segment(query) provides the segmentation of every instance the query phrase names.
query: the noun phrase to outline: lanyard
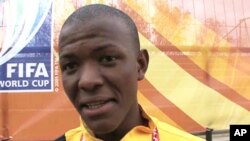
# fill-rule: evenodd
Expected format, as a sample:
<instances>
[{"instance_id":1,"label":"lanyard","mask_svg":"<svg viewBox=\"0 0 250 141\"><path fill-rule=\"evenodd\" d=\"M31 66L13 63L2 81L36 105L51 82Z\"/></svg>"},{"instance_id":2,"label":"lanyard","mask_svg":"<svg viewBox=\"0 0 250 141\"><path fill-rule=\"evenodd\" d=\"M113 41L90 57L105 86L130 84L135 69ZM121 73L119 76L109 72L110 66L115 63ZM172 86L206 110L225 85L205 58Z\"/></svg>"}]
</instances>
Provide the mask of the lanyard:
<instances>
[{"instance_id":1,"label":"lanyard","mask_svg":"<svg viewBox=\"0 0 250 141\"><path fill-rule=\"evenodd\" d=\"M157 127L155 128L154 129L152 135L152 141L160 141L159 135ZM80 141L86 141L83 135L82 134Z\"/></svg>"},{"instance_id":2,"label":"lanyard","mask_svg":"<svg viewBox=\"0 0 250 141\"><path fill-rule=\"evenodd\" d=\"M80 141L86 141L83 135L82 134Z\"/></svg>"},{"instance_id":3,"label":"lanyard","mask_svg":"<svg viewBox=\"0 0 250 141\"><path fill-rule=\"evenodd\" d=\"M152 137L152 141L160 141L159 135L157 127L153 130Z\"/></svg>"}]
</instances>

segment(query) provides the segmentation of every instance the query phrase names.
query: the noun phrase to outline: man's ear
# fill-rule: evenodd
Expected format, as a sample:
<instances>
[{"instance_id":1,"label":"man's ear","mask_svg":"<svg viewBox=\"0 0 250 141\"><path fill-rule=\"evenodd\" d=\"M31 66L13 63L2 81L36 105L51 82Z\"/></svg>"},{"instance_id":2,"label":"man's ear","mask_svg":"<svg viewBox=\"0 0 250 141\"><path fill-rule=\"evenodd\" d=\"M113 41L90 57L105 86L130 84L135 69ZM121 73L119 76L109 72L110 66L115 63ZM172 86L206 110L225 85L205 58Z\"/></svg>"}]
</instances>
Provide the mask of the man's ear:
<instances>
[{"instance_id":1,"label":"man's ear","mask_svg":"<svg viewBox=\"0 0 250 141\"><path fill-rule=\"evenodd\" d=\"M137 61L138 65L137 72L138 72L138 76L137 78L139 81L145 78L144 77L144 76L147 70L149 61L149 57L148 53L146 49L142 49L142 51L141 49L138 55Z\"/></svg>"}]
</instances>

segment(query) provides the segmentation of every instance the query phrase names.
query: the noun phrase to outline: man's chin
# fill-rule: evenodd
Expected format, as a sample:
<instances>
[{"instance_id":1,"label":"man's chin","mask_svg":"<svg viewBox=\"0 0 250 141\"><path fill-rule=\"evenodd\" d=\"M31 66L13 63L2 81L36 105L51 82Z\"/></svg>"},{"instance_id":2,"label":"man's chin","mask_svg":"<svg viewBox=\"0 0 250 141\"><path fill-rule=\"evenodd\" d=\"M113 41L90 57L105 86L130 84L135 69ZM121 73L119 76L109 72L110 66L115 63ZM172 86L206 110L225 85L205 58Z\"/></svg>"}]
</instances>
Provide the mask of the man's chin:
<instances>
[{"instance_id":1,"label":"man's chin","mask_svg":"<svg viewBox=\"0 0 250 141\"><path fill-rule=\"evenodd\" d=\"M111 121L115 121L113 120L108 120L109 122L99 121L88 123L87 125L92 132L96 135L105 135L109 134L113 132L117 129L118 125L115 124L118 122L110 122ZM91 126L88 126L89 125Z\"/></svg>"}]
</instances>

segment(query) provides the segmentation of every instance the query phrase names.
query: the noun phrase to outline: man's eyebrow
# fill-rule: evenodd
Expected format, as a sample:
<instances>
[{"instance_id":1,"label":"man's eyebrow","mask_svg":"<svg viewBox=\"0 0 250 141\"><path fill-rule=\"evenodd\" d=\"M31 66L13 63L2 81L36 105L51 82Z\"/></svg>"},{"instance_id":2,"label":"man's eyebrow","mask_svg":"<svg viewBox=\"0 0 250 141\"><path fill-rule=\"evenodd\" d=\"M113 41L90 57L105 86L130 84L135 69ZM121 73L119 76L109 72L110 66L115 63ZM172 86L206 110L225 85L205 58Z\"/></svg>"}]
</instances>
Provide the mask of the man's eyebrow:
<instances>
[{"instance_id":1,"label":"man's eyebrow","mask_svg":"<svg viewBox=\"0 0 250 141\"><path fill-rule=\"evenodd\" d=\"M118 47L119 49L119 47L112 44L105 44L101 45L95 48L90 52L94 53L101 52L105 50L111 49L115 49L115 51ZM75 55L71 53L63 53L59 55L59 59L61 59L66 58L64 59L68 58L66 59L75 58Z\"/></svg>"},{"instance_id":2,"label":"man's eyebrow","mask_svg":"<svg viewBox=\"0 0 250 141\"><path fill-rule=\"evenodd\" d=\"M118 47L112 44L103 44L105 45L101 45L93 50L93 52L100 52L107 49L114 48L114 49L118 48Z\"/></svg>"},{"instance_id":3,"label":"man's eyebrow","mask_svg":"<svg viewBox=\"0 0 250 141\"><path fill-rule=\"evenodd\" d=\"M72 54L60 54L59 56L60 60L62 58L74 58L74 55Z\"/></svg>"}]
</instances>

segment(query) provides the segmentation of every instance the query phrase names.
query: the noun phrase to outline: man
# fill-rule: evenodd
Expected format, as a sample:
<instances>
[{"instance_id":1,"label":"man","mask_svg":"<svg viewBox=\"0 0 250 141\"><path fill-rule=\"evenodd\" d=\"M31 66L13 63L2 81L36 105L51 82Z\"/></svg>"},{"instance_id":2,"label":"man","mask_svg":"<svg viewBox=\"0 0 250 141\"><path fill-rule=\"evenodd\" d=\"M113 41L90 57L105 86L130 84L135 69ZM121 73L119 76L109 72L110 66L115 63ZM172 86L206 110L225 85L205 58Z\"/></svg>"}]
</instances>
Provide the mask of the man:
<instances>
[{"instance_id":1,"label":"man","mask_svg":"<svg viewBox=\"0 0 250 141\"><path fill-rule=\"evenodd\" d=\"M146 50L140 50L140 44L137 29L132 19L120 10L107 6L98 4L82 7L75 11L65 22L62 28L59 39L59 49L60 63L64 88L67 95L81 116L83 122L80 127L70 130L56 140L79 141L120 141L118 140L127 141L135 140L138 141L185 141L189 140L196 141L202 140L192 135L186 133L156 119L147 115L139 105L137 99L137 82L143 79L148 66L149 57Z\"/></svg>"}]
</instances>

